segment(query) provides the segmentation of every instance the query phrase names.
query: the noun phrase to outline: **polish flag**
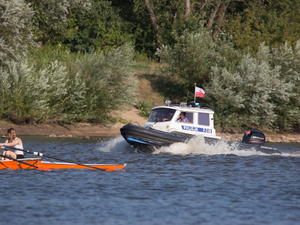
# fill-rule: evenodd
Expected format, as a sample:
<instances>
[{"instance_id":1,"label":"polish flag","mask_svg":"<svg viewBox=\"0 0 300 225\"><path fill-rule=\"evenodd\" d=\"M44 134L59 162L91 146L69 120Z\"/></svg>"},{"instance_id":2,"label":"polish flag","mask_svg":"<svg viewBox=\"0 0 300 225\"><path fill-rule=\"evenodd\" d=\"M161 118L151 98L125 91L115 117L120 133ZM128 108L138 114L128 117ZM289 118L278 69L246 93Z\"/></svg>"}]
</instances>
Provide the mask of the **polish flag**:
<instances>
[{"instance_id":1,"label":"polish flag","mask_svg":"<svg viewBox=\"0 0 300 225\"><path fill-rule=\"evenodd\" d=\"M205 96L205 92L202 88L196 87L195 88L195 96L198 97L204 97Z\"/></svg>"}]
</instances>

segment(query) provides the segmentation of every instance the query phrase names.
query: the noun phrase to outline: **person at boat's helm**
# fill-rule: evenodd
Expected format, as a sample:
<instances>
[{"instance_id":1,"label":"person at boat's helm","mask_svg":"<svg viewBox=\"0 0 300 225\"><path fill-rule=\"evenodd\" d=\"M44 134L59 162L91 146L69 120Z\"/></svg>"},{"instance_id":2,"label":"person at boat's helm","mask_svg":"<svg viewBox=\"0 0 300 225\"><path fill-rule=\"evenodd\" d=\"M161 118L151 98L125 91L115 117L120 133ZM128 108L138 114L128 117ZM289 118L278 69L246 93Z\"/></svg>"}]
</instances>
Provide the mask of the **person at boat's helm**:
<instances>
[{"instance_id":1,"label":"person at boat's helm","mask_svg":"<svg viewBox=\"0 0 300 225\"><path fill-rule=\"evenodd\" d=\"M153 121L158 122L162 121L162 112L160 111L158 111L153 120Z\"/></svg>"},{"instance_id":2,"label":"person at boat's helm","mask_svg":"<svg viewBox=\"0 0 300 225\"><path fill-rule=\"evenodd\" d=\"M189 122L188 118L184 117L186 116L186 112L181 112L177 120L177 122Z\"/></svg>"},{"instance_id":3,"label":"person at boat's helm","mask_svg":"<svg viewBox=\"0 0 300 225\"><path fill-rule=\"evenodd\" d=\"M170 111L169 110L167 117L164 118L163 121L168 121L172 120L174 113Z\"/></svg>"},{"instance_id":4,"label":"person at boat's helm","mask_svg":"<svg viewBox=\"0 0 300 225\"><path fill-rule=\"evenodd\" d=\"M17 137L16 136L16 131L13 129L15 128L10 128L7 132L9 137L8 138L5 142L6 143L0 143L0 149L4 149L3 145L7 146L11 146L19 149L23 149L23 144L21 139ZM2 155L5 156L15 159L19 159L24 158L24 153L23 151L15 150L9 151L11 150L5 150ZM8 160L8 158L2 157L1 156L0 160Z\"/></svg>"}]
</instances>

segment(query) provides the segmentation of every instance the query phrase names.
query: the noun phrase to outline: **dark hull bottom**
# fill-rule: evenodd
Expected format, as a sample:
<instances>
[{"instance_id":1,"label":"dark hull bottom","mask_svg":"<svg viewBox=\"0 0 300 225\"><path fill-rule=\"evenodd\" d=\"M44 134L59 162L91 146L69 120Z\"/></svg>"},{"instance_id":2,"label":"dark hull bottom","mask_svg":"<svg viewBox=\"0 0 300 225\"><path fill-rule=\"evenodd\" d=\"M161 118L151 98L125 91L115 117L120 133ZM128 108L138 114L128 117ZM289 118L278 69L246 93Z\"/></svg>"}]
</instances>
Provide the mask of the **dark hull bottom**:
<instances>
[{"instance_id":1,"label":"dark hull bottom","mask_svg":"<svg viewBox=\"0 0 300 225\"><path fill-rule=\"evenodd\" d=\"M181 142L185 142L192 138L191 136L187 136L172 134L165 132L156 130L151 128L147 128L131 124L127 124L120 129L121 134L126 141L135 149L142 153L150 153L154 151L156 147L168 146L174 143ZM268 147L251 144L239 143L239 149L244 150L251 149L255 148L257 150L267 154L281 153L280 151L274 148L270 148ZM210 143L208 144L218 141L214 139L209 138L205 138L205 142Z\"/></svg>"},{"instance_id":2,"label":"dark hull bottom","mask_svg":"<svg viewBox=\"0 0 300 225\"><path fill-rule=\"evenodd\" d=\"M167 133L168 132L159 131L151 128L147 128L130 124L126 125L120 129L121 133L121 134L124 138L132 147L136 149L140 152L145 152L143 153L149 152L149 153L154 151L155 147L168 146L174 143L180 142L184 142L190 139L192 137L188 136L185 136Z\"/></svg>"}]
</instances>

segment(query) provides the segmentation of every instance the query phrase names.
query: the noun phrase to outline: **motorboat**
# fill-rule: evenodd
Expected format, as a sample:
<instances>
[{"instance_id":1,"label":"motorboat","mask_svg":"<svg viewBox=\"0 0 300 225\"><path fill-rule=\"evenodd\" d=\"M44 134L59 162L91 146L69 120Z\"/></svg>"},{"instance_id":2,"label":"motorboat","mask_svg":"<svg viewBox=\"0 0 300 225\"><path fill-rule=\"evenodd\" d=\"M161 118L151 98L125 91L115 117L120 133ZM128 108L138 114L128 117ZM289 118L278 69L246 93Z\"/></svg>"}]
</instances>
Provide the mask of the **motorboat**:
<instances>
[{"instance_id":1,"label":"motorboat","mask_svg":"<svg viewBox=\"0 0 300 225\"><path fill-rule=\"evenodd\" d=\"M143 127L136 122L135 124L128 123L120 129L121 134L123 137L132 147L140 152L152 152L156 147L167 146L177 142L186 142L198 135L203 135L206 142L210 143L215 142L221 139L221 137L217 136L214 126L214 112L211 108L201 107L201 103L194 103L196 102L172 104L170 100L167 100L164 105L155 106L151 111L151 113L147 121ZM261 148L265 142L265 136L261 131L251 130L245 133L243 139L242 147L246 148L250 148L259 146L260 150L269 152L275 149L271 148Z\"/></svg>"},{"instance_id":2,"label":"motorboat","mask_svg":"<svg viewBox=\"0 0 300 225\"><path fill-rule=\"evenodd\" d=\"M214 122L213 118L214 112L211 108L201 107L201 103L185 103L171 104L171 100L167 100L164 105L160 105L153 108L147 121L143 127L138 124L128 124L120 129L121 134L129 144L140 151L145 152L153 151L153 147L166 146L178 142L184 142L197 135L203 135L205 139L217 140L221 138L216 135L214 127Z\"/></svg>"}]
</instances>

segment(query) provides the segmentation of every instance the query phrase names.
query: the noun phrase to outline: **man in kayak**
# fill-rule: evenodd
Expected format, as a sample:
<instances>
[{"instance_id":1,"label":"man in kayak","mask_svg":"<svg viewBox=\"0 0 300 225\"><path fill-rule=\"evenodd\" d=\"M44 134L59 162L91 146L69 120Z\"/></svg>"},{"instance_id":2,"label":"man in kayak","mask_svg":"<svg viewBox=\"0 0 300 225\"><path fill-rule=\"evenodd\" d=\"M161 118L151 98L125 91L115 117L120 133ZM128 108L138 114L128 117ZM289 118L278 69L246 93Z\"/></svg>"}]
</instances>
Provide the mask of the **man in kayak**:
<instances>
[{"instance_id":1,"label":"man in kayak","mask_svg":"<svg viewBox=\"0 0 300 225\"><path fill-rule=\"evenodd\" d=\"M186 112L181 112L177 120L177 122L189 122L188 118L184 117L186 116Z\"/></svg>"},{"instance_id":2,"label":"man in kayak","mask_svg":"<svg viewBox=\"0 0 300 225\"><path fill-rule=\"evenodd\" d=\"M13 129L15 128L10 128L7 132L9 137L8 138L5 142L6 143L0 143L0 149L3 149L5 145L6 146L11 146L19 149L23 149L23 144L21 139L17 137L16 136L16 131ZM24 153L23 151L15 150L9 151L11 150L5 150L2 155L5 156L10 157L14 159L19 159L24 158ZM0 160L5 160L8 158L3 157L2 156Z\"/></svg>"}]
</instances>

